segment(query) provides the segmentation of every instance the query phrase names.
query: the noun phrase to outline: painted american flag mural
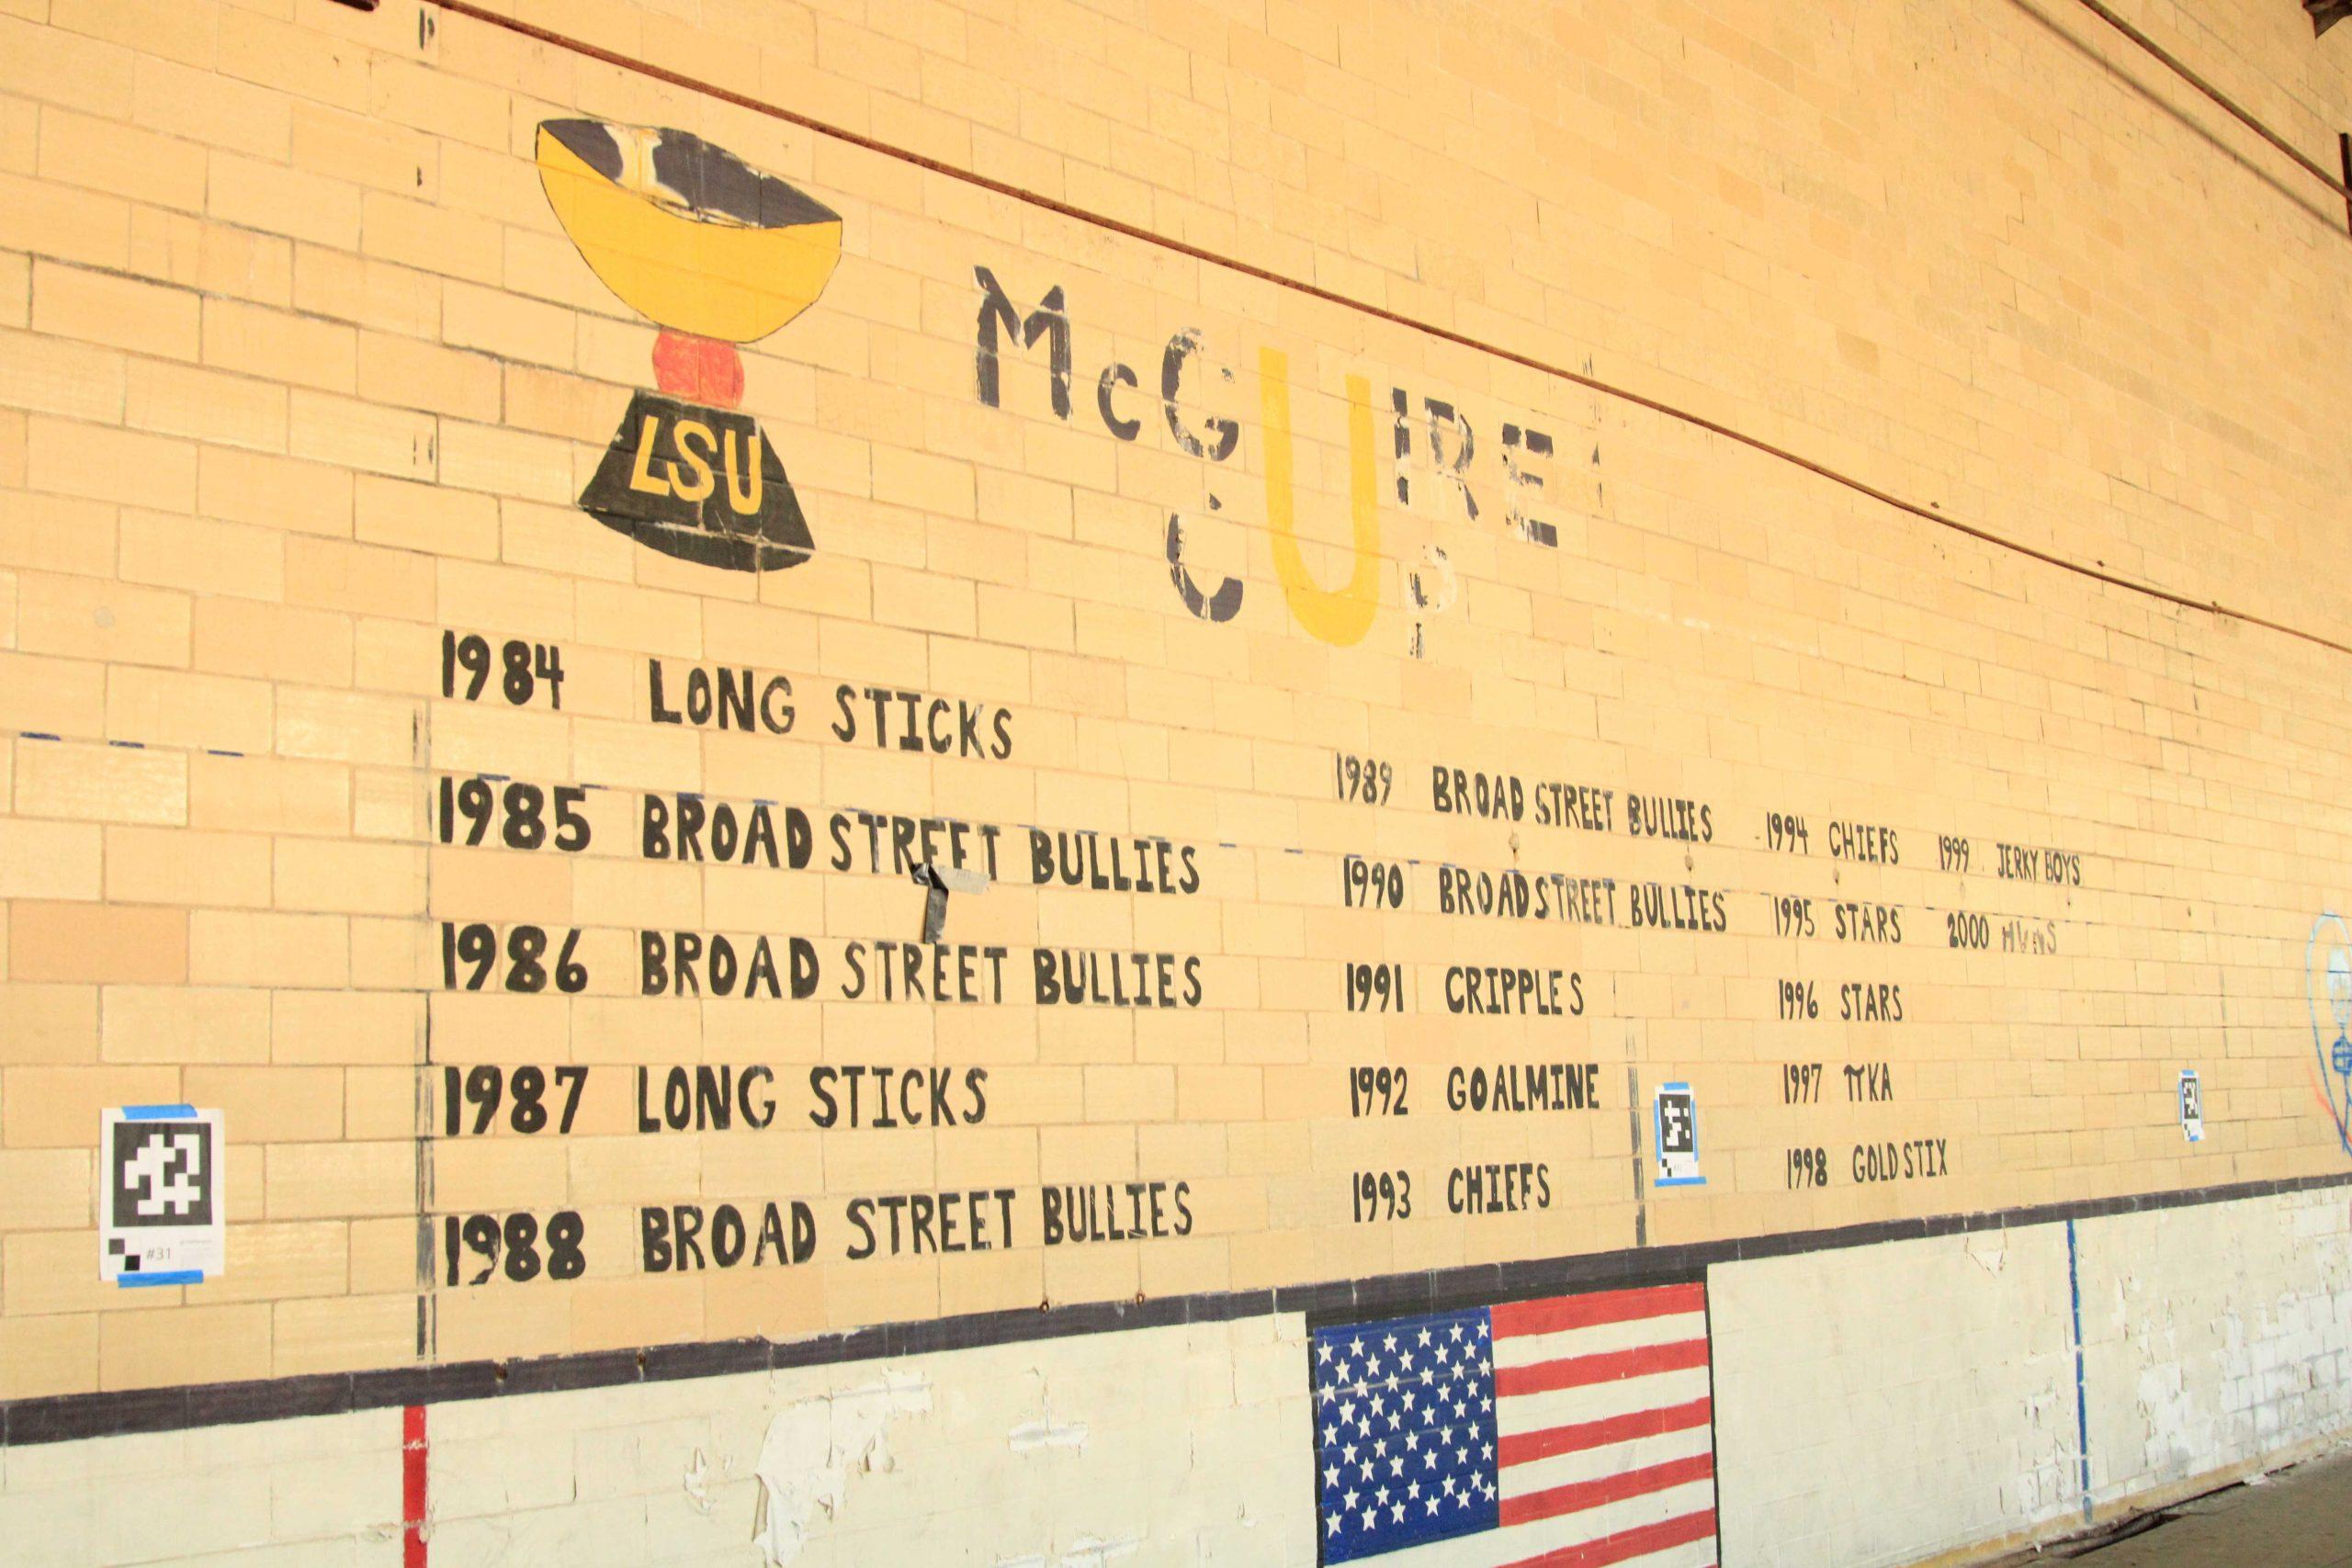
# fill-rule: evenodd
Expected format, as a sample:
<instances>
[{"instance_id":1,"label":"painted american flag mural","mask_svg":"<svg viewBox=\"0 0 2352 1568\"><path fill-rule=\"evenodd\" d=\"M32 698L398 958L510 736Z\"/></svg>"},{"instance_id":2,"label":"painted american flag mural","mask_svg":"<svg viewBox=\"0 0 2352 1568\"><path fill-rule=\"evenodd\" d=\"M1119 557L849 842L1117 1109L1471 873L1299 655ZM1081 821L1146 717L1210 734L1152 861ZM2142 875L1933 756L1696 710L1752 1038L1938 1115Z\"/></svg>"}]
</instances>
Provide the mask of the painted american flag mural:
<instances>
[{"instance_id":1,"label":"painted american flag mural","mask_svg":"<svg viewBox=\"0 0 2352 1568\"><path fill-rule=\"evenodd\" d=\"M1382 1568L1711 1568L1717 1561L1708 1332L1703 1282L1695 1281L1518 1303L1315 1330L1311 1345L1321 1562L1333 1564L1379 1557Z\"/></svg>"}]
</instances>

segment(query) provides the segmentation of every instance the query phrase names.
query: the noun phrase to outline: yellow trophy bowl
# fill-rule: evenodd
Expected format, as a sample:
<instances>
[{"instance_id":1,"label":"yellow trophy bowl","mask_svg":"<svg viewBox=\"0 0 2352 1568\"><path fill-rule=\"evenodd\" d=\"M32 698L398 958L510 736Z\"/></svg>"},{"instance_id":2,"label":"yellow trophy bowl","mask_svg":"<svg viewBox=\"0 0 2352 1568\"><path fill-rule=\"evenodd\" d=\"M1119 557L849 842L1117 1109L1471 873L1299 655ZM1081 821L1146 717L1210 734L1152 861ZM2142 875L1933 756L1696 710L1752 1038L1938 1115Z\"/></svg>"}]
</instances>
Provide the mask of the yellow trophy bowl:
<instances>
[{"instance_id":1,"label":"yellow trophy bowl","mask_svg":"<svg viewBox=\"0 0 2352 1568\"><path fill-rule=\"evenodd\" d=\"M596 275L623 301L661 326L725 343L748 344L775 333L817 300L839 262L842 224L840 215L778 177L753 169L733 154L688 132L576 118L541 122L536 158L546 195L565 231Z\"/></svg>"}]
</instances>

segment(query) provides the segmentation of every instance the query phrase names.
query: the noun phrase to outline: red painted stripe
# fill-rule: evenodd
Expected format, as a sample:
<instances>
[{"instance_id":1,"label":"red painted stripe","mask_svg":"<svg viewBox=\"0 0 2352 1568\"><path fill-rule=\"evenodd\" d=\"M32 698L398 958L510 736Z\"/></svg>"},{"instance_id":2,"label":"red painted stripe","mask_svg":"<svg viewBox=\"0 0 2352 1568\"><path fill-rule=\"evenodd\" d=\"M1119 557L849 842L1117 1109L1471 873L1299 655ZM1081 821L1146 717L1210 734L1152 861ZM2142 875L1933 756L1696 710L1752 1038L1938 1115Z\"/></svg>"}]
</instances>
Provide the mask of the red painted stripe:
<instances>
[{"instance_id":1,"label":"red painted stripe","mask_svg":"<svg viewBox=\"0 0 2352 1568\"><path fill-rule=\"evenodd\" d=\"M402 1495L403 1568L427 1568L427 1549L424 1532L427 1509L427 1450L425 1408L418 1404L404 1407L402 1425Z\"/></svg>"},{"instance_id":2,"label":"red painted stripe","mask_svg":"<svg viewBox=\"0 0 2352 1568\"><path fill-rule=\"evenodd\" d=\"M1602 1292L1547 1300L1505 1303L1490 1308L1494 1333L1498 1337L1554 1332L1702 1310L1704 1305L1704 1285L1695 1281L1682 1284Z\"/></svg>"},{"instance_id":3,"label":"red painted stripe","mask_svg":"<svg viewBox=\"0 0 2352 1568\"><path fill-rule=\"evenodd\" d=\"M1510 1568L1600 1568L1706 1538L1714 1532L1715 1513L1711 1509L1540 1554L1511 1564Z\"/></svg>"},{"instance_id":4,"label":"red painted stripe","mask_svg":"<svg viewBox=\"0 0 2352 1568\"><path fill-rule=\"evenodd\" d=\"M1499 1445L1499 1463L1506 1467L1570 1452L1581 1451L1667 1432L1685 1430L1708 1425L1711 1418L1711 1399L1702 1398L1686 1404L1643 1410L1600 1420L1502 1437Z\"/></svg>"},{"instance_id":5,"label":"red painted stripe","mask_svg":"<svg viewBox=\"0 0 2352 1568\"><path fill-rule=\"evenodd\" d=\"M1507 1527L1592 1508L1711 1477L1713 1473L1712 1454L1701 1454L1584 1482L1567 1483L1500 1500L1499 1525Z\"/></svg>"},{"instance_id":6,"label":"red painted stripe","mask_svg":"<svg viewBox=\"0 0 2352 1568\"><path fill-rule=\"evenodd\" d=\"M1705 1366L1708 1362L1708 1343L1702 1338L1552 1360L1516 1368L1497 1368L1494 1382L1498 1398L1593 1384L1661 1372Z\"/></svg>"}]
</instances>

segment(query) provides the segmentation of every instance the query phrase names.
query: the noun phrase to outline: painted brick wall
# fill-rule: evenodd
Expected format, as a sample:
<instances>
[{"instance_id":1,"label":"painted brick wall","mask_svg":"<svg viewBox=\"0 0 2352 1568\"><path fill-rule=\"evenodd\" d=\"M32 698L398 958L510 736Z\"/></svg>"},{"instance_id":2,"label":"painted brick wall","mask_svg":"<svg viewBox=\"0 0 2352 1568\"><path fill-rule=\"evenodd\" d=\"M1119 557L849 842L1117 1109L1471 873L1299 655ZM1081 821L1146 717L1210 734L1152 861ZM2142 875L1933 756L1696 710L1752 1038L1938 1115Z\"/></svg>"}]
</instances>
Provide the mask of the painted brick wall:
<instances>
[{"instance_id":1,"label":"painted brick wall","mask_svg":"<svg viewBox=\"0 0 2352 1568\"><path fill-rule=\"evenodd\" d=\"M2072 4L1501 6L726 0L0 1L0 1536L81 1561L141 1551L119 1517L65 1526L88 1475L236 1473L203 1549L409 1552L400 1409L428 1412L435 1540L457 1559L694 1539L709 1497L749 1506L748 1430L911 1365L955 1398L906 1423L929 1465L988 1464L1003 1492L945 1530L980 1561L1306 1561L1315 1531L1300 1348L1307 1325L1663 1272L1715 1289L1723 1547L1901 1561L2079 1506L2061 1226L1738 1262L1743 1241L2157 1193L2332 1181L2352 1157L2352 1004L2341 637L2343 205ZM2095 1501L2109 1508L2308 1443L2339 1425L2336 1199L2320 1190L2128 1216L2086 1208L2077 1228ZM219 1109L225 1269L134 1290L100 1278L109 1108ZM2344 51L2279 0L2129 13L2315 157L2352 115ZM770 1341L845 1358L729 1388L632 1389L643 1351ZM322 1407L351 1484L298 1479L300 1427L51 1439ZM1012 1446L1032 1360L1084 1393L1091 1447ZM1881 1489L1825 1495L1758 1455L1794 1378L1819 1435L1803 1450ZM924 1483L809 1540L846 1562L929 1529ZM1894 1434L1949 1430L1966 1483L1929 1503ZM1662 1085L1694 1095L1701 1185L1661 1162ZM1113 1303L1180 1325L1194 1301L1223 1324L1059 1340ZM524 1366L566 1393L444 1403L449 1383ZM449 1455L498 1432L546 1450L513 1475ZM2204 1138L2182 1133L2181 1069L2199 1075ZM676 1449L720 1409L696 1484ZM1035 1510L1065 1481L1106 1517Z\"/></svg>"}]
</instances>

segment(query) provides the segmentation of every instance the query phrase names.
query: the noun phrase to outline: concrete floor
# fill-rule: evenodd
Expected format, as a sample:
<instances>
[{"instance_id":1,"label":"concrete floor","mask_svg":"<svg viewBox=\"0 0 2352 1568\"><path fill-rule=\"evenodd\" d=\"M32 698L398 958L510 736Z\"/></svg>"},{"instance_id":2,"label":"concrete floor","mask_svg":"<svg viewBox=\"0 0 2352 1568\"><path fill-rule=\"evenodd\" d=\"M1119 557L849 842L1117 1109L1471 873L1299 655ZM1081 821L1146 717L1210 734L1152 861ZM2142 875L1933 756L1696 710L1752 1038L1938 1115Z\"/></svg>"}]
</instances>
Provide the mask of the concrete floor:
<instances>
[{"instance_id":1,"label":"concrete floor","mask_svg":"<svg viewBox=\"0 0 2352 1568\"><path fill-rule=\"evenodd\" d=\"M2321 1459L2271 1476L2258 1484L2239 1486L2164 1510L2167 1517L2151 1529L2103 1546L2054 1548L2042 1553L2041 1562L2061 1561L2091 1568L2352 1568L2352 1452Z\"/></svg>"}]
</instances>

